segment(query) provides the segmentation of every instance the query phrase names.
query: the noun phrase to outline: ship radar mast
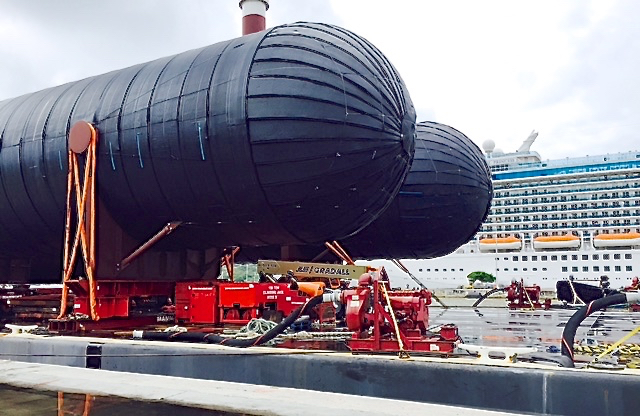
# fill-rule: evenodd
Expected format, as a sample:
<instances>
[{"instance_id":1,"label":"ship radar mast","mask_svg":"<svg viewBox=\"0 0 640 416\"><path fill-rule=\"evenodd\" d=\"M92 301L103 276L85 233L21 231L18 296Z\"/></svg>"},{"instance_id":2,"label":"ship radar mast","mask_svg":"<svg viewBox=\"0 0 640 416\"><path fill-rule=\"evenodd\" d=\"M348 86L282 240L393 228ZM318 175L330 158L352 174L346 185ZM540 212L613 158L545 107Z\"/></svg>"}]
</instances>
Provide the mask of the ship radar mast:
<instances>
[{"instance_id":1,"label":"ship radar mast","mask_svg":"<svg viewBox=\"0 0 640 416\"><path fill-rule=\"evenodd\" d=\"M536 139L538 135L538 134L534 129L527 138L518 149L516 152L519 153L525 153L530 152L531 145L533 144Z\"/></svg>"}]
</instances>

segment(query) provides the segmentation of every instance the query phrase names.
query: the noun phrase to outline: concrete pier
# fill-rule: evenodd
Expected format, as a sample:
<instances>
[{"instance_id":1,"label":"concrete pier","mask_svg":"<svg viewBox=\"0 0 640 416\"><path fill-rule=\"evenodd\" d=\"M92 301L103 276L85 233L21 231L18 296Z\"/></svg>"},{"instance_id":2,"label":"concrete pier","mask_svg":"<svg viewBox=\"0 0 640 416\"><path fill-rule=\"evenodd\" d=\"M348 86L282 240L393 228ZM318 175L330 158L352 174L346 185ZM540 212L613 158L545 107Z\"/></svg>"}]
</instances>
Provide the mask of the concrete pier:
<instances>
[{"instance_id":1,"label":"concrete pier","mask_svg":"<svg viewBox=\"0 0 640 416\"><path fill-rule=\"evenodd\" d=\"M2 384L31 389L70 393L80 393L106 397L114 396L139 401L165 403L187 407L218 411L227 414L258 415L280 415L285 416L347 414L356 416L381 415L394 416L399 414L453 416L494 416L515 414L433 404L316 391L241 383L191 379L176 377L138 374L42 364L33 364L0 360L0 390Z\"/></svg>"},{"instance_id":2,"label":"concrete pier","mask_svg":"<svg viewBox=\"0 0 640 416\"><path fill-rule=\"evenodd\" d=\"M640 375L637 370L608 371L567 369L535 364L519 363L513 366L498 360L495 365L483 365L471 359L456 358L442 359L414 356L408 360L386 355L354 355L347 353L280 349L261 347L242 349L213 345L187 344L80 337L48 337L25 335L8 335L0 338L0 357L11 361L51 364L120 372L188 378L192 380L210 380L312 390L318 392L336 393L506 412L583 416L587 414L636 415L640 405L640 397L637 393Z\"/></svg>"}]
</instances>

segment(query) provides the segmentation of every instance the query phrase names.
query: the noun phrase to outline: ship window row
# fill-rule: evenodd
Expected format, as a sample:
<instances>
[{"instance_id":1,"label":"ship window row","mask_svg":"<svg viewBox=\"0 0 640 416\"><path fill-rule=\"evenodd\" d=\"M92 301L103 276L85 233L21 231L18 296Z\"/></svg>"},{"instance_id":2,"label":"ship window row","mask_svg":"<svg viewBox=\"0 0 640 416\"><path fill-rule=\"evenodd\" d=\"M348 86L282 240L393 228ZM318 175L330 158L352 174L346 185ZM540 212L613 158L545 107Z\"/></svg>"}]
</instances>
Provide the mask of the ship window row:
<instances>
[{"instance_id":1,"label":"ship window row","mask_svg":"<svg viewBox=\"0 0 640 416\"><path fill-rule=\"evenodd\" d=\"M592 260L599 260L601 256L603 260L611 260L611 256L614 260L622 260L622 256L621 253L617 253L613 254L613 256L609 253L605 253L601 255L599 254L592 254L591 256ZM540 256L541 261L548 261L550 256L551 261L558 261L558 257L562 261L566 261L569 259L569 255L550 255L552 256L544 255ZM523 256L514 255L512 257L512 261L519 261L520 257L522 261L528 261L528 255L521 255ZM624 253L624 260L632 260L634 256L630 253ZM578 261L578 254L574 254L570 256L572 261ZM581 260L589 260L589 256L590 255L586 254L581 255ZM532 255L531 258L532 261L538 261L538 255ZM503 260L508 261L509 257L504 257ZM500 258L496 258L497 261Z\"/></svg>"},{"instance_id":2,"label":"ship window row","mask_svg":"<svg viewBox=\"0 0 640 416\"><path fill-rule=\"evenodd\" d=\"M534 267L533 269L532 267L532 271L538 271L538 268ZM504 268L503 270L506 272L510 271L509 270L509 268ZM542 271L547 271L547 268L543 266ZM513 268L512 271L519 271L519 269L517 268ZM528 269L527 268L523 268L522 271L528 271Z\"/></svg>"},{"instance_id":3,"label":"ship window row","mask_svg":"<svg viewBox=\"0 0 640 416\"><path fill-rule=\"evenodd\" d=\"M572 203L570 202L581 203L589 202L594 203L600 201L601 205L606 205L610 200L612 204L620 205L620 202L632 201L636 198L640 196L640 190L633 195L634 196L628 195L613 197L609 196L604 196L598 197L594 195L584 194L580 195L579 193L574 194L569 198L542 198L523 196L517 196L501 199L498 196L494 195L492 202L493 206L499 207L506 206L504 207L523 205L546 204L555 202L558 203Z\"/></svg>"},{"instance_id":4,"label":"ship window row","mask_svg":"<svg viewBox=\"0 0 640 416\"><path fill-rule=\"evenodd\" d=\"M557 220L559 219L568 220L589 219L596 218L594 219L604 218L608 219L626 217L636 217L640 215L640 210L630 211L625 210L624 212L617 211L609 212L610 211L599 212L583 213L579 216L575 214L571 216L567 214L556 214L558 213L544 214L536 213L533 215L521 215L517 212L512 215L498 216L494 215L489 216L488 221L495 223L499 223L520 222L533 220L533 221L553 219Z\"/></svg>"},{"instance_id":5,"label":"ship window row","mask_svg":"<svg viewBox=\"0 0 640 416\"><path fill-rule=\"evenodd\" d=\"M615 225L625 224L629 225L634 224L636 225L640 224L640 218L630 219L632 218L622 219L612 219L616 217L590 217L595 219L586 218L586 220L578 221L562 221L563 220L570 220L565 218L557 218L555 215L550 218L544 218L544 215L542 219L526 220L505 220L503 221L499 218L494 221L489 222L489 224L495 224L497 227L504 226L506 230L517 227L531 223L531 228L535 228L534 225L544 224L550 221L556 221L555 225L561 220L563 227L569 227L570 225L574 228L580 224L584 227L589 225L589 221L593 225L597 225L598 219L602 219L603 224L605 226L610 224Z\"/></svg>"},{"instance_id":6,"label":"ship window row","mask_svg":"<svg viewBox=\"0 0 640 416\"><path fill-rule=\"evenodd\" d=\"M636 188L640 186L639 181L630 182L636 178L632 178L614 177L607 179L603 177L595 178L581 178L583 179L570 178L562 180L555 180L544 183L536 182L524 182L518 183L509 181L505 182L499 182L496 184L495 191L502 192L528 192L531 194L541 194L550 193L559 194L567 192L567 188L580 191L584 190L588 191L593 190L622 190L632 188ZM606 187L602 185L606 183Z\"/></svg>"},{"instance_id":7,"label":"ship window row","mask_svg":"<svg viewBox=\"0 0 640 416\"><path fill-rule=\"evenodd\" d=\"M629 224L633 222L632 218L619 219L620 216L594 215L588 217L584 216L577 218L566 218L565 216L559 217L556 215L549 216L543 214L541 219L539 216L533 216L533 219L526 216L523 218L504 218L496 217L488 219L487 223L492 224L512 225L508 223L515 223L514 226L520 225L516 223L536 222L555 220L577 220L575 221L563 221L568 224L570 223L574 225L580 223L584 226L588 225L589 220L594 221L593 219L603 219L606 221L611 221L616 224L623 223ZM640 218L636 218L637 223ZM636 217L640 214L632 216ZM576 221L580 219L581 221Z\"/></svg>"},{"instance_id":8,"label":"ship window row","mask_svg":"<svg viewBox=\"0 0 640 416\"><path fill-rule=\"evenodd\" d=\"M626 210L622 212L617 210L612 212L606 211L600 212L596 211L588 213L586 212L582 212L579 217L577 212L570 216L567 214L559 214L555 213L549 214L521 215L519 213L498 217L494 215L490 215L487 222L496 223L523 222L553 219L556 220L560 219L565 220L599 218L608 218L608 219L624 217L634 217L640 215L640 210L636 210L633 212Z\"/></svg>"},{"instance_id":9,"label":"ship window row","mask_svg":"<svg viewBox=\"0 0 640 416\"><path fill-rule=\"evenodd\" d=\"M496 212L502 212L501 207L506 207L503 211L507 213L514 212L520 212L520 207L522 207L522 212L551 211L571 211L589 209L612 208L627 208L640 206L640 200L632 198L622 198L606 201L599 201L589 198L573 198L568 201L546 201L542 199L534 198L524 198L522 199L511 199L504 201L491 200L491 208ZM553 203L561 205L548 206Z\"/></svg>"},{"instance_id":10,"label":"ship window row","mask_svg":"<svg viewBox=\"0 0 640 416\"><path fill-rule=\"evenodd\" d=\"M518 233L507 232L503 232L503 227L500 226L495 227L497 232L495 234L498 238L512 236L520 238L520 230L526 234L533 232L535 236L562 235L569 231L574 235L579 235L571 229L578 229L582 230L585 236L591 235L591 230L601 232L605 234L625 233L634 232L640 232L640 228L624 228L620 228L620 224L609 224L601 226L597 221L592 221L592 224L587 224L582 227L572 226L564 226L559 228L555 222L551 225L546 222L538 226L538 224L533 224L528 227L524 225L521 228L518 224L512 228ZM483 225L480 232L483 237L489 238L493 238L494 234L494 227ZM504 227L505 231L511 231L511 227ZM624 223L625 227L633 226L634 225Z\"/></svg>"},{"instance_id":11,"label":"ship window row","mask_svg":"<svg viewBox=\"0 0 640 416\"><path fill-rule=\"evenodd\" d=\"M588 266L582 266L582 268L575 266L571 266L571 272L579 272L580 270L583 272L588 272L590 271ZM592 266L591 269L592 272L601 272L601 267L599 266ZM603 272L610 272L612 267L608 265L602 267ZM632 272L634 268L630 265L625 266L625 272ZM622 271L622 266L616 265L613 271L618 272ZM569 272L569 267L564 265L562 268L562 272Z\"/></svg>"},{"instance_id":12,"label":"ship window row","mask_svg":"<svg viewBox=\"0 0 640 416\"><path fill-rule=\"evenodd\" d=\"M627 185L627 186L618 187L582 188L576 188L559 191L549 191L533 192L529 193L528 191L521 192L505 191L496 191L493 195L497 198L502 198L511 197L511 198L535 196L539 197L543 201L560 201L575 200L582 193L591 194L591 199L606 199L635 196L640 196L640 191L616 191L616 189L631 189L631 186ZM551 195L568 194L569 192L572 195L550 196Z\"/></svg>"},{"instance_id":13,"label":"ship window row","mask_svg":"<svg viewBox=\"0 0 640 416\"><path fill-rule=\"evenodd\" d=\"M566 184L582 184L594 182L595 183L605 180L609 181L628 182L634 181L634 186L640 185L637 179L640 179L640 173L636 172L627 172L627 173L599 175L595 173L558 177L560 178L548 178L535 180L534 178L529 178L518 181L519 180L512 180L502 184L503 187L512 188L528 188L544 186L554 186Z\"/></svg>"},{"instance_id":14,"label":"ship window row","mask_svg":"<svg viewBox=\"0 0 640 416\"><path fill-rule=\"evenodd\" d=\"M447 269L445 268L441 271L445 272L449 271L454 272L457 270L455 269ZM439 272L440 270L441 269L435 268L437 269L433 269L434 272ZM427 267L426 272L431 272L431 269ZM463 272L463 269L461 268L457 271ZM423 269L419 269L419 272L423 272Z\"/></svg>"},{"instance_id":15,"label":"ship window row","mask_svg":"<svg viewBox=\"0 0 640 416\"><path fill-rule=\"evenodd\" d=\"M504 210L500 208L493 208L489 216L515 214L531 214L533 215L544 212L552 213L555 211L562 212L566 218L569 214L564 212L579 211L572 214L575 219L579 213L582 217L593 216L605 208L607 213L611 213L615 216L624 216L637 215L640 211L637 209L633 210L630 201L625 201L622 206L617 202L612 203L610 207L608 203L603 203L599 205L596 203L586 204L588 203L576 204L570 206L564 205L534 205L512 208L505 208ZM640 206L640 199L634 202L633 206Z\"/></svg>"},{"instance_id":16,"label":"ship window row","mask_svg":"<svg viewBox=\"0 0 640 416\"><path fill-rule=\"evenodd\" d=\"M633 222L630 221L621 223L613 221L611 223L608 221L603 221L601 225L599 221L594 220L590 223L587 221L583 221L580 227L578 224L571 223L571 224L563 222L562 224L555 222L550 224L547 222L542 221L528 225L524 224L521 226L517 224L513 226L509 225L504 225L506 226L499 225L495 227L495 231L535 231L548 232L549 230L564 229L584 229L589 228L598 229L602 229L602 227L615 227L611 229L617 229L616 227L621 225L628 226L640 225L640 219ZM494 227L490 225L482 227L482 231L489 233L494 231ZM623 232L628 233L631 229L626 227ZM555 234L555 230L550 232Z\"/></svg>"},{"instance_id":17,"label":"ship window row","mask_svg":"<svg viewBox=\"0 0 640 416\"><path fill-rule=\"evenodd\" d=\"M510 193L516 193L523 190L525 194L557 194L566 193L569 186L572 191L615 190L620 190L639 187L640 183L636 181L630 182L634 178L614 177L607 178L603 177L595 178L581 178L583 179L570 178L563 180L553 180L545 182L528 182L518 183L512 182L502 183L498 182L495 190L499 192ZM606 187L602 185L606 182Z\"/></svg>"},{"instance_id":18,"label":"ship window row","mask_svg":"<svg viewBox=\"0 0 640 416\"><path fill-rule=\"evenodd\" d=\"M567 229L582 229L586 227L591 227L596 228L612 226L618 226L622 225L627 226L636 226L640 225L640 219L634 220L636 221L626 220L621 222L618 220L609 221L608 219L601 222L593 219L590 224L588 221L570 223L566 222L559 223L555 222L550 224L546 221L541 221L537 223L518 225L520 224L512 225L505 225L504 227L501 225L497 225L494 230L494 226L485 226L482 231L490 232L495 231L499 232L504 231L514 231L537 230L560 229L558 228Z\"/></svg>"}]
</instances>

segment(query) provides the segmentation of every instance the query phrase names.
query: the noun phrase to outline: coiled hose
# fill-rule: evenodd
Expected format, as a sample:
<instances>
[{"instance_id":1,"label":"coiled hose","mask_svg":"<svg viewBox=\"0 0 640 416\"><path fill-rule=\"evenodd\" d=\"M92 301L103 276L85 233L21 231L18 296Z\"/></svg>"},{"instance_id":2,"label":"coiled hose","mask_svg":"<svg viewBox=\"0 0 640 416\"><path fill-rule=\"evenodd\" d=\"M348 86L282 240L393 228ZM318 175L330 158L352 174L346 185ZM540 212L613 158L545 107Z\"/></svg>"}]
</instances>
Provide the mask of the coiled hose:
<instances>
[{"instance_id":1,"label":"coiled hose","mask_svg":"<svg viewBox=\"0 0 640 416\"><path fill-rule=\"evenodd\" d=\"M276 326L262 335L252 338L241 339L227 338L213 333L195 332L175 332L149 331L134 331L134 339L190 342L202 342L238 347L247 347L261 345L271 340L281 333L301 316L307 314L314 307L322 302L322 295L312 298L306 303L295 310Z\"/></svg>"},{"instance_id":2,"label":"coiled hose","mask_svg":"<svg viewBox=\"0 0 640 416\"><path fill-rule=\"evenodd\" d=\"M562 361L563 367L574 368L574 343L576 331L584 319L594 312L605 308L614 305L630 303L638 303L640 296L638 293L616 293L611 295L592 301L577 311L569 320L565 326L562 337L561 348L561 352L562 356L567 358Z\"/></svg>"}]
</instances>

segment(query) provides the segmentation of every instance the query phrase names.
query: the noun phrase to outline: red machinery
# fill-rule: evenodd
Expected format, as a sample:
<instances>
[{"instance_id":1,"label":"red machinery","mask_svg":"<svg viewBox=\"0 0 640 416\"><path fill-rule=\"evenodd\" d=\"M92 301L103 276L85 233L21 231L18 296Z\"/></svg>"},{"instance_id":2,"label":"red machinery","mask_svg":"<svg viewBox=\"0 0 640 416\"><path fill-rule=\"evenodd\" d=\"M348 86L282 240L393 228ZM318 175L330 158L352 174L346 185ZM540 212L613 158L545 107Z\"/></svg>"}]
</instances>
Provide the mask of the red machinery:
<instances>
[{"instance_id":1,"label":"red machinery","mask_svg":"<svg viewBox=\"0 0 640 416\"><path fill-rule=\"evenodd\" d=\"M428 306L431 302L431 293L425 290L415 291L391 291L386 274L383 268L379 271L370 271L359 278L357 287L326 294L324 299L328 302L338 302L345 306L345 321L348 329L355 333L348 341L348 346L352 351L373 352L403 352L408 351L452 353L459 338L456 325L446 325L441 327L439 335L431 335L427 333L428 317Z\"/></svg>"},{"instance_id":2,"label":"red machinery","mask_svg":"<svg viewBox=\"0 0 640 416\"><path fill-rule=\"evenodd\" d=\"M307 281L322 282L322 287L326 284L340 284L339 278L355 278L369 269L365 266L342 265L266 260L260 260L257 265L257 272L265 282L257 283L243 283L210 281L180 282L176 283L176 292L175 319L181 323L202 324L245 324L254 318L263 318L279 321L301 305L313 294L304 287ZM320 321L327 315L336 316L325 313L326 305L320 305L317 310ZM233 259L223 259L231 277ZM318 287L318 283L314 283L313 287ZM296 287L290 286L295 281Z\"/></svg>"},{"instance_id":3,"label":"red machinery","mask_svg":"<svg viewBox=\"0 0 640 416\"><path fill-rule=\"evenodd\" d=\"M540 303L540 296L541 290L538 285L530 286L524 286L523 280L518 281L513 281L507 291L507 300L510 301L508 305L509 309L543 309L548 310L551 306L551 299L545 299L544 304Z\"/></svg>"},{"instance_id":4,"label":"red machinery","mask_svg":"<svg viewBox=\"0 0 640 416\"><path fill-rule=\"evenodd\" d=\"M175 319L180 322L195 324L245 324L254 318L263 318L279 320L288 315L306 301L307 297L296 290L291 290L288 283L260 283L200 282L180 282L176 284L176 294Z\"/></svg>"},{"instance_id":5,"label":"red machinery","mask_svg":"<svg viewBox=\"0 0 640 416\"><path fill-rule=\"evenodd\" d=\"M627 292L639 291L640 289L640 280L636 275L632 280L632 281L631 285L624 288L624 291ZM630 310L633 312L640 312L640 304L634 304L630 305Z\"/></svg>"},{"instance_id":6,"label":"red machinery","mask_svg":"<svg viewBox=\"0 0 640 416\"><path fill-rule=\"evenodd\" d=\"M95 298L90 297L90 283L87 279L67 281L67 287L73 294L73 314L69 316L60 316L56 319L49 319L49 331L54 332L71 332L88 331L98 329L107 329L126 328L131 326L155 324L158 319L158 314L165 303L173 294L175 284L171 282L99 281L94 288ZM99 316L99 320L88 319L91 315L92 310ZM65 302L68 297L64 296ZM93 298L93 309L91 304Z\"/></svg>"}]
</instances>

